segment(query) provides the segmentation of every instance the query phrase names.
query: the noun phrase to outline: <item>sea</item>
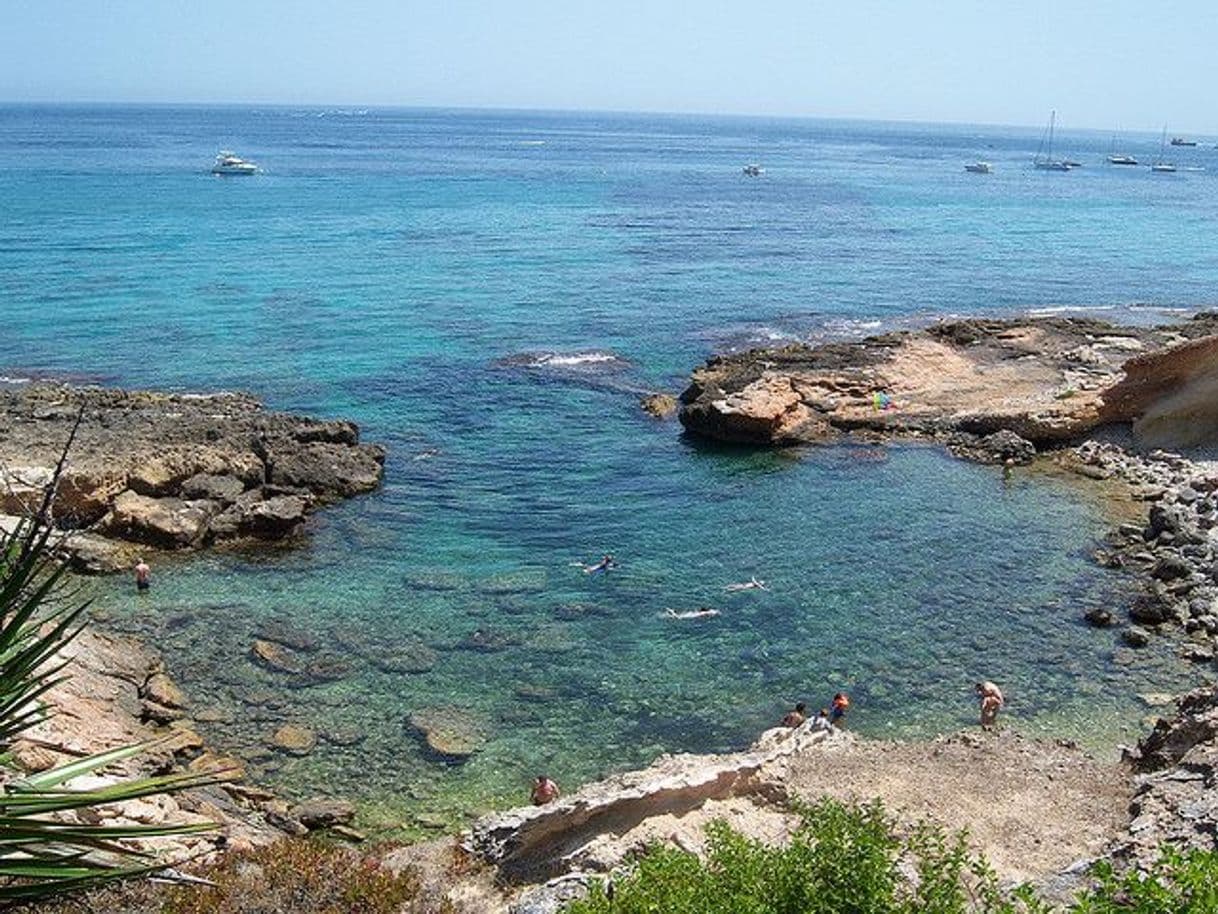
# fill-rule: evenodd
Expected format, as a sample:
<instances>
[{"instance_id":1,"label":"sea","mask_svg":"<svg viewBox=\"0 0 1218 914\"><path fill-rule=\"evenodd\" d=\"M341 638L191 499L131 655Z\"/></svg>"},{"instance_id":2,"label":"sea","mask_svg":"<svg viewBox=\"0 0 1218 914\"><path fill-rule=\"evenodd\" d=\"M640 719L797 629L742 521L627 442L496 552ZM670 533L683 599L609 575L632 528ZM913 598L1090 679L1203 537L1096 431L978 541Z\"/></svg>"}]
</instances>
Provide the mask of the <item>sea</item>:
<instances>
[{"instance_id":1,"label":"sea","mask_svg":"<svg viewBox=\"0 0 1218 914\"><path fill-rule=\"evenodd\" d=\"M1213 303L1218 282L1218 154L1211 142L1171 151L1179 171L1152 174L1159 136L1059 130L1057 148L1083 166L1064 174L1031 168L1042 128L633 114L308 107L0 106L0 373L9 384L40 378L180 391L249 390L270 408L352 419L389 453L381 490L322 511L295 547L156 558L153 591L141 598L123 577L86 581L97 622L157 645L188 692L201 733L219 750L245 758L252 778L292 796L337 795L358 801L364 828L421 835L525 799L531 777L546 772L565 788L672 753L741 749L799 700L819 708L839 689L853 697L848 726L870 737L928 738L974 724L973 681L992 678L1008 693L1008 724L1034 736L1071 739L1108 755L1136 735L1150 709L1142 696L1188 685L1191 676L1163 648L1134 653L1080 621L1089 607L1125 607L1132 584L1090 558L1114 518L1095 486L1046 472L1001 473L922 446L760 450L699 442L639 409L640 394L683 389L691 370L712 355L756 346L847 338L963 315L1076 314L1147 323L1180 320ZM269 621L294 626L346 665L339 679L306 685L253 663L251 641ZM480 750L458 765L427 752L409 717L437 707L480 735ZM286 757L268 743L285 722L323 734L311 754ZM226 179L208 173L221 148L258 162L259 175ZM582 572L607 552L620 566L606 575ZM1144 166L1108 166L1113 143ZM725 586L756 577L769 589L730 593ZM667 614L702 607L719 615L683 621ZM966 174L964 163L990 160L993 174Z\"/></svg>"}]
</instances>

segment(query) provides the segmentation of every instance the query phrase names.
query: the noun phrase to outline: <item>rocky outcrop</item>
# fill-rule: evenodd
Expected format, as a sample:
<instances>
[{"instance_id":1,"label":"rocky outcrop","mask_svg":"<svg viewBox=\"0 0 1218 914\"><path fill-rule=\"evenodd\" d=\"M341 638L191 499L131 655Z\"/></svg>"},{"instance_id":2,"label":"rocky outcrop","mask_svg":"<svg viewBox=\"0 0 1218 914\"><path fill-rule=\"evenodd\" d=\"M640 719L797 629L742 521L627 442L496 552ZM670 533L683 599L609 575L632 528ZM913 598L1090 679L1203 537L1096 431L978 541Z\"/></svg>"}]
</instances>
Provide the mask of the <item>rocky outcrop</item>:
<instances>
[{"instance_id":1,"label":"rocky outcrop","mask_svg":"<svg viewBox=\"0 0 1218 914\"><path fill-rule=\"evenodd\" d=\"M619 855L605 852L602 839L608 835L624 835L644 821L658 817L686 815L712 801L760 794L775 789L758 776L764 765L822 741L828 735L805 728L796 731L780 730L767 732L749 751L725 756L664 755L650 767L588 785L573 794L546 805L516 809L479 820L465 837L462 845L481 860L497 867L501 877L510 881L539 881L574 870L591 869L603 870L619 861Z\"/></svg>"},{"instance_id":2,"label":"rocky outcrop","mask_svg":"<svg viewBox=\"0 0 1218 914\"><path fill-rule=\"evenodd\" d=\"M1162 845L1168 843L1178 848L1218 849L1218 689L1210 687L1194 691L1180 699L1175 716L1171 719L1160 719L1150 734L1139 743L1133 764L1139 773L1129 811L1131 818L1127 831L1114 845L1113 855L1124 862L1144 866L1153 861Z\"/></svg>"},{"instance_id":3,"label":"rocky outcrop","mask_svg":"<svg viewBox=\"0 0 1218 914\"><path fill-rule=\"evenodd\" d=\"M255 399L241 394L188 395L39 384L0 390L0 513L26 515L37 506L77 417L81 423L52 505L56 527L78 533L60 543L80 571L105 572L130 567L131 551L107 550L105 543L117 541L164 550L198 549L218 541L248 538L278 540L294 535L317 507L376 488L382 478L384 453L380 447L360 444L357 426L346 421L327 421L264 411Z\"/></svg>"},{"instance_id":4,"label":"rocky outcrop","mask_svg":"<svg viewBox=\"0 0 1218 914\"><path fill-rule=\"evenodd\" d=\"M1105 393L1103 415L1106 421L1133 423L1134 433L1148 447L1172 448L1186 447L1218 440L1218 336L1209 336L1131 359L1124 367L1125 377Z\"/></svg>"},{"instance_id":5,"label":"rocky outcrop","mask_svg":"<svg viewBox=\"0 0 1218 914\"><path fill-rule=\"evenodd\" d=\"M958 455L995 462L1027 462L1036 449L1077 441L1104 423L1130 423L1147 440L1190 437L1187 443L1218 438L1218 342L1213 320L1208 315L1186 325L1145 329L1120 327L1098 321L1051 318L958 321L846 343L752 351L712 359L694 373L689 388L682 394L680 419L689 432L718 440L773 445L832 441L848 434L876 437L932 437L950 445Z\"/></svg>"}]
</instances>

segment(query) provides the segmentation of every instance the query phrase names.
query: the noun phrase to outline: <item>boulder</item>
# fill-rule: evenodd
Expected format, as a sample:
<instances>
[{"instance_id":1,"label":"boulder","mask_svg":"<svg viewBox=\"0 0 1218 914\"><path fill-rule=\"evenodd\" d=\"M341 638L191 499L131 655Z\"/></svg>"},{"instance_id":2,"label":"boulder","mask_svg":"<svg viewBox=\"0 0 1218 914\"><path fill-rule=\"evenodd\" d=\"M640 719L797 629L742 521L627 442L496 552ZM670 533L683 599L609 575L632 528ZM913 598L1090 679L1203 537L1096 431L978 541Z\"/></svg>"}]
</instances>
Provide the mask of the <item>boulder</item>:
<instances>
[{"instance_id":1,"label":"boulder","mask_svg":"<svg viewBox=\"0 0 1218 914\"><path fill-rule=\"evenodd\" d=\"M767 373L733 392L719 392L719 397L707 390L695 396L690 390L681 397L685 404L678 417L684 427L703 436L730 442L773 444L833 437L826 423L816 421L815 413L805 403L789 376Z\"/></svg>"},{"instance_id":2,"label":"boulder","mask_svg":"<svg viewBox=\"0 0 1218 914\"><path fill-rule=\"evenodd\" d=\"M156 672L149 676L144 685L141 697L167 708L178 709L185 708L187 703L183 693L168 675L163 672Z\"/></svg>"},{"instance_id":3,"label":"boulder","mask_svg":"<svg viewBox=\"0 0 1218 914\"><path fill-rule=\"evenodd\" d=\"M1117 618L1113 613L1106 609L1097 607L1089 610L1084 614L1085 621L1090 625L1097 628L1106 628L1111 627L1117 624Z\"/></svg>"},{"instance_id":4,"label":"boulder","mask_svg":"<svg viewBox=\"0 0 1218 914\"><path fill-rule=\"evenodd\" d=\"M422 738L427 749L440 760L449 763L462 763L477 752L486 741L486 722L478 713L453 707L433 707L421 709L411 713L408 719L408 728Z\"/></svg>"},{"instance_id":5,"label":"boulder","mask_svg":"<svg viewBox=\"0 0 1218 914\"><path fill-rule=\"evenodd\" d=\"M307 516L308 501L299 495L278 495L252 505L246 511L240 525L241 532L262 539L281 539L289 536L299 530Z\"/></svg>"},{"instance_id":6,"label":"boulder","mask_svg":"<svg viewBox=\"0 0 1218 914\"><path fill-rule=\"evenodd\" d=\"M676 413L678 406L678 402L676 398L668 394L662 393L654 393L645 395L640 398L640 407L650 415L658 419L667 419Z\"/></svg>"},{"instance_id":7,"label":"boulder","mask_svg":"<svg viewBox=\"0 0 1218 914\"><path fill-rule=\"evenodd\" d=\"M383 474L383 451L370 447L352 448L348 446L319 441L295 445L292 449L270 446L267 451L268 479L277 485L307 490L315 494L324 501L330 501L374 490L380 484Z\"/></svg>"},{"instance_id":8,"label":"boulder","mask_svg":"<svg viewBox=\"0 0 1218 914\"><path fill-rule=\"evenodd\" d=\"M182 482L180 496L189 499L207 499L226 505L233 504L245 490L245 484L239 479L231 475L197 474Z\"/></svg>"},{"instance_id":9,"label":"boulder","mask_svg":"<svg viewBox=\"0 0 1218 914\"><path fill-rule=\"evenodd\" d=\"M354 819L356 811L353 805L345 801L323 798L314 798L290 807L287 814L310 830L330 828L339 825L346 825Z\"/></svg>"},{"instance_id":10,"label":"boulder","mask_svg":"<svg viewBox=\"0 0 1218 914\"><path fill-rule=\"evenodd\" d=\"M1183 578L1187 578L1193 571L1192 565L1186 560L1180 556L1172 553L1166 553L1161 556L1151 570L1151 576L1160 581L1173 581Z\"/></svg>"},{"instance_id":11,"label":"boulder","mask_svg":"<svg viewBox=\"0 0 1218 914\"><path fill-rule=\"evenodd\" d=\"M108 534L162 548L175 549L193 547L201 543L218 506L210 501L186 501L175 498L157 498L140 495L130 489L118 496L109 515L101 524Z\"/></svg>"},{"instance_id":12,"label":"boulder","mask_svg":"<svg viewBox=\"0 0 1218 914\"><path fill-rule=\"evenodd\" d=\"M1130 609L1130 618L1136 623L1152 625L1159 625L1176 619L1175 608L1168 595L1157 589L1153 589L1137 595Z\"/></svg>"},{"instance_id":13,"label":"boulder","mask_svg":"<svg viewBox=\"0 0 1218 914\"><path fill-rule=\"evenodd\" d=\"M1127 646L1138 648L1147 646L1150 642L1150 634L1144 629L1137 626L1129 626L1122 630L1121 635L1122 640Z\"/></svg>"},{"instance_id":14,"label":"boulder","mask_svg":"<svg viewBox=\"0 0 1218 914\"><path fill-rule=\"evenodd\" d=\"M271 747L279 751L299 756L308 755L317 745L317 734L309 728L292 724L285 724L275 731L270 740Z\"/></svg>"}]
</instances>

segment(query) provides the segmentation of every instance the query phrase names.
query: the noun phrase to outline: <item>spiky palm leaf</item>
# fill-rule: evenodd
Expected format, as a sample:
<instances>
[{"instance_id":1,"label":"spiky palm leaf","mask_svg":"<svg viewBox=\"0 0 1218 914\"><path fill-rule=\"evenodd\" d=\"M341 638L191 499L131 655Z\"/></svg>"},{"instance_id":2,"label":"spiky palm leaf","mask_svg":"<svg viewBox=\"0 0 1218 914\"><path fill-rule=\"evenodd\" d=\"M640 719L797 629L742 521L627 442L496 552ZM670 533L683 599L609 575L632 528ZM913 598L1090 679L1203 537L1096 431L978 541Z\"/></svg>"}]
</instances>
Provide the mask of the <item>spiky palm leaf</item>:
<instances>
[{"instance_id":1,"label":"spiky palm leaf","mask_svg":"<svg viewBox=\"0 0 1218 914\"><path fill-rule=\"evenodd\" d=\"M0 753L0 853L0 901L29 901L155 870L160 865L122 841L200 832L212 826L114 825L82 823L77 811L216 782L217 774L185 774L129 780L98 789L72 789L72 780L145 751L146 745L122 747L26 777L9 768L9 752L18 736L45 720L50 712L43 699L48 691L63 680L67 661L59 659L61 650L80 634L87 602L66 582L65 568L51 557L53 497L75 432L74 428L39 508L10 532L0 532Z\"/></svg>"}]
</instances>

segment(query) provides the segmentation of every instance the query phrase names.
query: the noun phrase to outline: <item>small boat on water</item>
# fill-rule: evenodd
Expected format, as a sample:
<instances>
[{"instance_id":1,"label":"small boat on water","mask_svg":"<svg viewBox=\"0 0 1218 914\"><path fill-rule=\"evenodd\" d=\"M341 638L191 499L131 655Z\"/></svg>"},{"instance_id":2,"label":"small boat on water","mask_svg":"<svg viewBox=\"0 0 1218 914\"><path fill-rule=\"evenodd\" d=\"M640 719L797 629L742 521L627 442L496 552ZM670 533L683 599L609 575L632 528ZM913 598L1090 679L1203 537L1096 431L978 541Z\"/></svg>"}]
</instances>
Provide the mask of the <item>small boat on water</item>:
<instances>
[{"instance_id":1,"label":"small boat on water","mask_svg":"<svg viewBox=\"0 0 1218 914\"><path fill-rule=\"evenodd\" d=\"M1113 165L1122 165L1120 166L1131 165L1135 166L1139 163L1134 157L1122 154L1114 154L1107 157L1108 162Z\"/></svg>"},{"instance_id":2,"label":"small boat on water","mask_svg":"<svg viewBox=\"0 0 1218 914\"><path fill-rule=\"evenodd\" d=\"M211 170L212 174L219 175L252 175L257 173L259 169L255 163L242 159L230 151L221 151L216 157L215 162Z\"/></svg>"},{"instance_id":3,"label":"small boat on water","mask_svg":"<svg viewBox=\"0 0 1218 914\"><path fill-rule=\"evenodd\" d=\"M1182 137L1172 137L1170 144L1171 146L1180 147L1195 147L1199 144L1195 141L1188 140Z\"/></svg>"},{"instance_id":4,"label":"small boat on water","mask_svg":"<svg viewBox=\"0 0 1218 914\"><path fill-rule=\"evenodd\" d=\"M966 163L963 169L967 172L977 174L990 174L993 170L992 164L986 161L977 161L972 163Z\"/></svg>"},{"instance_id":5,"label":"small boat on water","mask_svg":"<svg viewBox=\"0 0 1218 914\"><path fill-rule=\"evenodd\" d=\"M765 170L761 165L754 163L744 165L742 171L744 175L752 177L758 177L765 174Z\"/></svg>"}]
</instances>

